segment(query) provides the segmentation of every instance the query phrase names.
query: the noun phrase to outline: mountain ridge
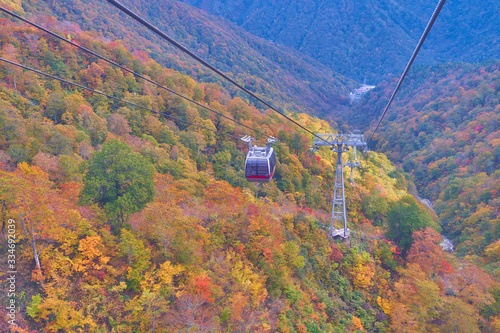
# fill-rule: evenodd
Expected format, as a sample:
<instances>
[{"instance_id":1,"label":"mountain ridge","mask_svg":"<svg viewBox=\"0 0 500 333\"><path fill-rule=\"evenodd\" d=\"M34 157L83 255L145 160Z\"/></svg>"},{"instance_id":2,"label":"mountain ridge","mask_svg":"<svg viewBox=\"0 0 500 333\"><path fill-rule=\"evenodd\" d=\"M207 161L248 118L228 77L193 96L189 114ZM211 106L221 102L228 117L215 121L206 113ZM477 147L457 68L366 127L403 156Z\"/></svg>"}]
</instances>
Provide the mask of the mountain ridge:
<instances>
[{"instance_id":1,"label":"mountain ridge","mask_svg":"<svg viewBox=\"0 0 500 333\"><path fill-rule=\"evenodd\" d=\"M402 71L421 35L437 3L420 0L406 1L402 4L388 0L352 1L334 1L281 0L273 1L255 0L251 1L243 0L230 1L224 0L179 0L232 21L259 36L291 47L316 59L327 66L349 77L362 81L366 76L369 82L376 82ZM498 32L500 28L499 18L500 4L495 0L467 2L466 6L460 1L451 0L446 3L417 59L417 63L430 64L452 61L479 62L498 57L500 50ZM318 9L310 9L313 2ZM319 18L313 14L319 12Z\"/></svg>"},{"instance_id":2,"label":"mountain ridge","mask_svg":"<svg viewBox=\"0 0 500 333\"><path fill-rule=\"evenodd\" d=\"M263 39L253 36L237 26L231 27L219 19L188 5L175 1L162 2L160 7L158 2L125 1L124 5L128 6L201 56L221 70L234 76L237 81L266 100L272 101L282 110L305 112L312 114L338 114L346 109L348 104L348 91L357 85L354 81L343 77L311 59L305 58L297 52L268 42ZM44 13L77 23L85 30L94 30L107 39L122 39L131 49L145 51L161 63L189 75L202 82L215 82L221 84L233 95L249 100L249 97L239 91L177 50L122 14L115 8L106 3L98 3L94 7L82 1L68 2L63 1L32 4L25 2L21 3L30 15ZM127 30L123 25L123 21L132 26ZM252 101L259 109L264 106ZM159 17L168 18L167 22Z\"/></svg>"}]
</instances>

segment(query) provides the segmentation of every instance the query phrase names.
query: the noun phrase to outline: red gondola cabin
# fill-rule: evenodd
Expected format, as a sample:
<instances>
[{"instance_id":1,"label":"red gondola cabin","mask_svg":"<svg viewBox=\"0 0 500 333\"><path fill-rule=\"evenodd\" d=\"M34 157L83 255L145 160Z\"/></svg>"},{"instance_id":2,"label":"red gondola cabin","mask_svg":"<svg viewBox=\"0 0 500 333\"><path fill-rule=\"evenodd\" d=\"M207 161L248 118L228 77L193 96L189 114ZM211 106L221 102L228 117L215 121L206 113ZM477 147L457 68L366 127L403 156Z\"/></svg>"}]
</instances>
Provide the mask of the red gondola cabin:
<instances>
[{"instance_id":1,"label":"red gondola cabin","mask_svg":"<svg viewBox=\"0 0 500 333\"><path fill-rule=\"evenodd\" d=\"M249 151L246 158L245 165L245 176L248 181L262 183L269 182L272 178L274 174L276 165L276 158L274 150L271 146L271 144L277 141L274 139L268 139L269 144L263 147L252 146L250 142L253 139L245 137L242 140L249 143Z\"/></svg>"}]
</instances>

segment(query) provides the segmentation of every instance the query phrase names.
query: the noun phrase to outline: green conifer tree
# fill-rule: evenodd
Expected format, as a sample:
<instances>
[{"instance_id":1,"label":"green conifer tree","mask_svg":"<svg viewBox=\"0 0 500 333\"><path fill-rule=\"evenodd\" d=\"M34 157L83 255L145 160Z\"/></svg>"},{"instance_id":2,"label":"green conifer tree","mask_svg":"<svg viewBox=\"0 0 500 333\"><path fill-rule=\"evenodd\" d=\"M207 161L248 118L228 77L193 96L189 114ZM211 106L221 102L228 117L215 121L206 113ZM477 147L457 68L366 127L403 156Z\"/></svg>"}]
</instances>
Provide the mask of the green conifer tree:
<instances>
[{"instance_id":1,"label":"green conifer tree","mask_svg":"<svg viewBox=\"0 0 500 333\"><path fill-rule=\"evenodd\" d=\"M103 145L101 151L93 153L88 163L88 169L84 179L84 187L81 193L81 204L87 204L96 203L106 211L114 227L122 226L130 214L140 211L149 202L153 199L155 193L153 175L153 166L143 157L139 154L132 151L130 147L124 143L117 140L111 140Z\"/></svg>"}]
</instances>

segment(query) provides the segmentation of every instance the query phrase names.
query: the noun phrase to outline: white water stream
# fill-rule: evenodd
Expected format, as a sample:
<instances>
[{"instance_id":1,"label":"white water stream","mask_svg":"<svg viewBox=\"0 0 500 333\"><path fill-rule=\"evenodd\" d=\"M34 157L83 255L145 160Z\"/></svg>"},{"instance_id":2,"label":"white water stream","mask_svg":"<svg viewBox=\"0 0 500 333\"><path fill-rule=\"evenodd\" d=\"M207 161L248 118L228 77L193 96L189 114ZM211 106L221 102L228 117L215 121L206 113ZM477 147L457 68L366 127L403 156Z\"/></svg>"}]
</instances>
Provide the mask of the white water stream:
<instances>
[{"instance_id":1,"label":"white water stream","mask_svg":"<svg viewBox=\"0 0 500 333\"><path fill-rule=\"evenodd\" d=\"M443 239L443 240L440 244L440 245L444 251L452 252L454 251L454 247L452 242L446 236L442 235Z\"/></svg>"},{"instance_id":2,"label":"white water stream","mask_svg":"<svg viewBox=\"0 0 500 333\"><path fill-rule=\"evenodd\" d=\"M446 236L442 235L442 241L440 244L440 245L444 251L451 252L455 251L454 250L454 248L453 244L450 239L449 240ZM432 203L429 199L421 198L417 196L418 199L423 203L430 209L434 211Z\"/></svg>"}]
</instances>

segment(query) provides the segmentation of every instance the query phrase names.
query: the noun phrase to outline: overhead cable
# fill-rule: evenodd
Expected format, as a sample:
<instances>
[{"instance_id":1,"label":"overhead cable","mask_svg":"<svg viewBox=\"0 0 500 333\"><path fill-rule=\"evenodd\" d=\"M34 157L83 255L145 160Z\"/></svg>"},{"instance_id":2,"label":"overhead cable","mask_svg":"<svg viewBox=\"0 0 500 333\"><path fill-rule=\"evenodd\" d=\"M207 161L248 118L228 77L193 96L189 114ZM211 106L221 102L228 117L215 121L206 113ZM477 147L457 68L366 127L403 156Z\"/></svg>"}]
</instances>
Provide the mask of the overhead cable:
<instances>
[{"instance_id":1,"label":"overhead cable","mask_svg":"<svg viewBox=\"0 0 500 333\"><path fill-rule=\"evenodd\" d=\"M0 57L0 61L2 61L10 64L48 77L71 85L84 89L93 93L101 95L106 97L132 106L150 111L150 112L159 114L165 117L186 123L203 129L230 137L236 140L240 139L235 136L228 134L196 124L180 118L169 115L163 112L157 111L143 106L132 102L121 99L105 93L73 82L32 68L11 61Z\"/></svg>"},{"instance_id":2,"label":"overhead cable","mask_svg":"<svg viewBox=\"0 0 500 333\"><path fill-rule=\"evenodd\" d=\"M375 129L372 133L368 142L369 143L373 137L384 117L386 113L401 85L405 77L417 55L426 38L432 27L446 1L447 0L440 0L440 1L435 9L433 14L416 47L411 58L406 67L392 95L390 99L379 120Z\"/></svg>"},{"instance_id":3,"label":"overhead cable","mask_svg":"<svg viewBox=\"0 0 500 333\"><path fill-rule=\"evenodd\" d=\"M319 136L278 110L274 107L253 93L219 70L198 56L150 23L117 1L113 0L105 0L113 5L144 26L172 44L183 52L187 54L207 67L234 85L251 96L256 99L275 112L276 112L302 129L319 139L325 141L324 139Z\"/></svg>"},{"instance_id":4,"label":"overhead cable","mask_svg":"<svg viewBox=\"0 0 500 333\"><path fill-rule=\"evenodd\" d=\"M134 75L163 89L168 91L173 94L199 106L224 118L234 122L237 124L257 133L262 136L266 135L223 114L212 109L207 106L195 101L160 84L119 64L86 48L75 43L45 28L10 11L1 7L0 6L0 10L47 33L50 35L70 44L80 49L121 69Z\"/></svg>"}]
</instances>

